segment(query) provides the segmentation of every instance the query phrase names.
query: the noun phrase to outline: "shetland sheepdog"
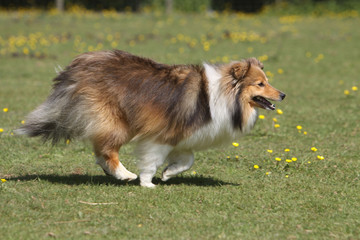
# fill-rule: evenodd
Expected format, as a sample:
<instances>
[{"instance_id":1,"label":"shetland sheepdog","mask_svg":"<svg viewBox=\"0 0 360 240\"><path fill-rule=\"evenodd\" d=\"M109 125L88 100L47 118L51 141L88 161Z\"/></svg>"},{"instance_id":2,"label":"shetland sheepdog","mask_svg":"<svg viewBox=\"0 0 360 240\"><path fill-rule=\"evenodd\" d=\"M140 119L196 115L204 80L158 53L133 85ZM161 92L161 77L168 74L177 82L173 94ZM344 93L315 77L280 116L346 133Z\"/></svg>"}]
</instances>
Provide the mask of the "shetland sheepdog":
<instances>
[{"instance_id":1,"label":"shetland sheepdog","mask_svg":"<svg viewBox=\"0 0 360 240\"><path fill-rule=\"evenodd\" d=\"M137 175L127 170L119 160L118 153L122 145L131 142L136 142L135 152L138 158L140 185L147 187L156 187L151 181L157 170L163 163L168 162L162 173L162 180L164 181L190 168L194 161L193 151L212 147L232 141L250 130L255 124L257 117L257 107L273 111L276 107L268 100L279 101L284 100L285 94L271 86L263 70L263 64L254 58L223 64L179 65L166 65L119 50L83 53L77 57L54 79L53 91L44 103L28 115L25 125L18 129L17 133L27 135L31 137L40 136L45 140L50 140L55 143L62 139L66 140L75 138L88 139L93 145L96 161L107 175L111 175L117 179L129 181L136 179Z\"/></svg>"}]
</instances>

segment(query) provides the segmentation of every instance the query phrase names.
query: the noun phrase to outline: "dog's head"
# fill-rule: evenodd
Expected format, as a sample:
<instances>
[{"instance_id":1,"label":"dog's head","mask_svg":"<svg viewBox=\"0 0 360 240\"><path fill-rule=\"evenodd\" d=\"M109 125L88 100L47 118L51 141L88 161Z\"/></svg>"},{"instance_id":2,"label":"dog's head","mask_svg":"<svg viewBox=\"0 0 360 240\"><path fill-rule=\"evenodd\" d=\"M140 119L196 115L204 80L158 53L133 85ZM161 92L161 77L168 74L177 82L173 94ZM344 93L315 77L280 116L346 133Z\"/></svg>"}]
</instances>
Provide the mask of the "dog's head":
<instances>
[{"instance_id":1,"label":"dog's head","mask_svg":"<svg viewBox=\"0 0 360 240\"><path fill-rule=\"evenodd\" d=\"M242 102L247 102L253 107L263 108L269 110L275 110L275 105L268 100L277 101L282 101L286 95L282 92L276 89L269 84L268 79L263 71L263 65L260 61L255 58L250 58L239 62L232 63L230 70L230 74L233 78L232 83L234 87L239 86L239 91L241 91L240 97Z\"/></svg>"}]
</instances>

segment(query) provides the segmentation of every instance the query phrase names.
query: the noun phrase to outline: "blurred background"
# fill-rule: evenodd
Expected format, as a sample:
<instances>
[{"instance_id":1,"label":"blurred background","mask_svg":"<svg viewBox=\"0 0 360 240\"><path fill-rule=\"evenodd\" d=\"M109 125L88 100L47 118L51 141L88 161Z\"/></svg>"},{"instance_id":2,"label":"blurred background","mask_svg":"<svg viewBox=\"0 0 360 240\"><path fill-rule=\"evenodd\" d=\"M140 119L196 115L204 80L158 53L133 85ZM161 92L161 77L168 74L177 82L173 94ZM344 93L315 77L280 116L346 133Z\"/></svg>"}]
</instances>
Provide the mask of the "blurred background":
<instances>
[{"instance_id":1,"label":"blurred background","mask_svg":"<svg viewBox=\"0 0 360 240\"><path fill-rule=\"evenodd\" d=\"M31 0L0 0L0 7L8 9L29 8L34 8L51 9L56 7L59 11L63 11L75 5L88 9L97 11L106 9L110 10L139 12L145 9L160 10L170 13L174 11L191 12L220 11L237 11L251 13L262 12L266 7L275 6L278 8L286 8L293 7L300 12L312 10L317 8L321 9L325 5L327 9L334 10L342 10L358 8L360 5L359 1L355 0L251 0L253 1L245 0L115 0L117 1L109 0Z\"/></svg>"}]
</instances>

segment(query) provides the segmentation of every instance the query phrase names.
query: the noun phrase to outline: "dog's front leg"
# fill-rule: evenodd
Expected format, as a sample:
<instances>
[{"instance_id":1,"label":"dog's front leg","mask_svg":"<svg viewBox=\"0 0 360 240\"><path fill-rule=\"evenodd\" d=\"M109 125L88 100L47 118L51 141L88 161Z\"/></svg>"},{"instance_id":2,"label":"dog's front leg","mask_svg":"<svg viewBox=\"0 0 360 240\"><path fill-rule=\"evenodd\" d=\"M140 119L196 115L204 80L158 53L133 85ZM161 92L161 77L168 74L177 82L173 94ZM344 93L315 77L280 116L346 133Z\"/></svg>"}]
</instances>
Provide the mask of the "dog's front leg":
<instances>
[{"instance_id":1,"label":"dog's front leg","mask_svg":"<svg viewBox=\"0 0 360 240\"><path fill-rule=\"evenodd\" d=\"M178 174L190 169L194 162L194 154L190 151L186 151L182 152L173 152L168 155L169 165L163 170L162 177L162 181L166 181L171 178Z\"/></svg>"},{"instance_id":2,"label":"dog's front leg","mask_svg":"<svg viewBox=\"0 0 360 240\"><path fill-rule=\"evenodd\" d=\"M159 144L152 141L141 141L137 146L135 150L137 155L139 159L138 165L140 172L140 185L146 187L153 188L156 186L152 183L152 179L156 173L158 167L162 165L170 152L172 151L173 147L168 145Z\"/></svg>"}]
</instances>

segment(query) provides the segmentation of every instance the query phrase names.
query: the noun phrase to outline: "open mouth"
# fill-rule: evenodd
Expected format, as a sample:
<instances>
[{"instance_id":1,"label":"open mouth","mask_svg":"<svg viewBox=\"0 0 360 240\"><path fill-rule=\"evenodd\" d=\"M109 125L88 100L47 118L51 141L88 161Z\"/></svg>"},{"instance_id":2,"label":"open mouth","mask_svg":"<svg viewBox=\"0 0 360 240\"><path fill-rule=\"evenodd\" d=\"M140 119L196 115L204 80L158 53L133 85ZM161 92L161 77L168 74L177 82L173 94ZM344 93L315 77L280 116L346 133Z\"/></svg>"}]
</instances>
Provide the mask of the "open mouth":
<instances>
[{"instance_id":1,"label":"open mouth","mask_svg":"<svg viewBox=\"0 0 360 240\"><path fill-rule=\"evenodd\" d=\"M261 107L268 110L275 110L275 105L273 104L263 97L259 96L255 96L254 98L253 96L253 101Z\"/></svg>"}]
</instances>

